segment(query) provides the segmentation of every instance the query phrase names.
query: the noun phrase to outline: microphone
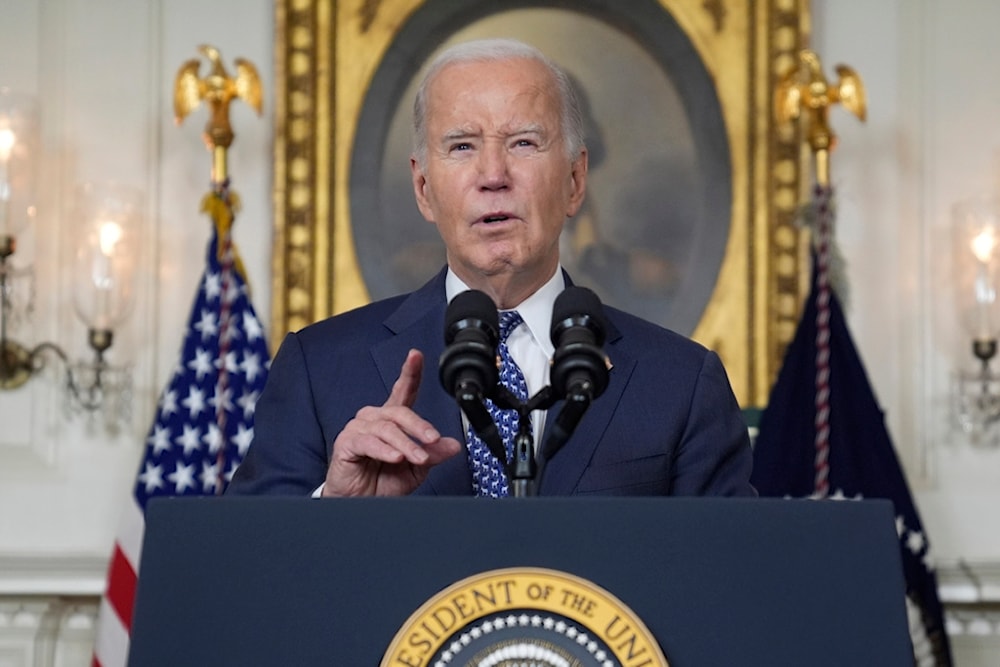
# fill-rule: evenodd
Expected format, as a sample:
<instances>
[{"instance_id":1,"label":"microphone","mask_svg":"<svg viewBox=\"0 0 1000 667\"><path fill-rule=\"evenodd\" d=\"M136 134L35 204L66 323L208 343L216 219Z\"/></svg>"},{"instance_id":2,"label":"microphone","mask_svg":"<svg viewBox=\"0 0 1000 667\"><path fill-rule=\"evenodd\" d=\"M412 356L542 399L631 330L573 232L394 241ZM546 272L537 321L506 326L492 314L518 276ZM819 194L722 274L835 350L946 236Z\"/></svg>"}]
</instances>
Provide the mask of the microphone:
<instances>
[{"instance_id":1,"label":"microphone","mask_svg":"<svg viewBox=\"0 0 1000 667\"><path fill-rule=\"evenodd\" d=\"M556 397L566 400L553 425L545 449L545 459L549 458L565 444L592 401L603 393L608 383L608 363L601 347L605 340L606 325L600 298L592 291L584 287L572 286L567 288L555 299L550 334L555 350L550 371L551 384Z\"/></svg>"},{"instance_id":2,"label":"microphone","mask_svg":"<svg viewBox=\"0 0 1000 667\"><path fill-rule=\"evenodd\" d=\"M469 290L456 295L448 305L445 317L445 348L439 361L439 376L444 389L455 398L477 434L500 461L506 461L506 451L501 437L484 401L493 395L499 382L499 373L496 362L496 350L499 338L499 320L496 306L490 297L481 291Z\"/></svg>"},{"instance_id":3,"label":"microphone","mask_svg":"<svg viewBox=\"0 0 1000 667\"><path fill-rule=\"evenodd\" d=\"M601 347L604 343L606 328L602 305L598 296L592 291L584 287L570 286L558 295L554 303L550 335L555 348L551 373L551 383L559 397L578 395L588 395L591 400L600 396L607 387L608 377L607 361Z\"/></svg>"}]
</instances>

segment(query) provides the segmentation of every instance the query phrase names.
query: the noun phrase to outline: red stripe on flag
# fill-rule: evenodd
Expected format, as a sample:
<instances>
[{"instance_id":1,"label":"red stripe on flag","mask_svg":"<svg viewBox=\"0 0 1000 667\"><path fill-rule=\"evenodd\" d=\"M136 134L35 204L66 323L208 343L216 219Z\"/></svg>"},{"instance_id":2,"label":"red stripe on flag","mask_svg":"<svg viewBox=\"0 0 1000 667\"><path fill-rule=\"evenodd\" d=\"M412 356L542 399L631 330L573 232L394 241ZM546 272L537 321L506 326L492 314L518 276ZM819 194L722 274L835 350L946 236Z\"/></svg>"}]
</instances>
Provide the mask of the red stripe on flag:
<instances>
[{"instance_id":1,"label":"red stripe on flag","mask_svg":"<svg viewBox=\"0 0 1000 667\"><path fill-rule=\"evenodd\" d=\"M126 558L119 545L116 543L109 571L109 582L106 596L110 604L127 630L131 631L132 620L137 578L136 573Z\"/></svg>"}]
</instances>

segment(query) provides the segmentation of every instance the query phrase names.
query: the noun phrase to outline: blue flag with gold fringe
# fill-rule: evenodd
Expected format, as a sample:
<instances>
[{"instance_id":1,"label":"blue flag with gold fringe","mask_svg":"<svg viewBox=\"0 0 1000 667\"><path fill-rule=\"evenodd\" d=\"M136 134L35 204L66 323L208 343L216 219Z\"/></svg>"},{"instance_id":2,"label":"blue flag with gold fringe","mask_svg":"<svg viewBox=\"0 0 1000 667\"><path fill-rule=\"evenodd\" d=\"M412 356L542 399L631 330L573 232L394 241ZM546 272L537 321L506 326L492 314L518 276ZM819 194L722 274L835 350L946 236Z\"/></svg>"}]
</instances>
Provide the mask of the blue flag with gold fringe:
<instances>
[{"instance_id":1,"label":"blue flag with gold fringe","mask_svg":"<svg viewBox=\"0 0 1000 667\"><path fill-rule=\"evenodd\" d=\"M818 271L814 266L810 293L798 328L761 419L755 444L752 482L762 496L845 499L884 498L893 501L906 583L906 599L916 666L948 667L953 664L934 572L930 558L930 546L887 429L883 415L849 331L836 293L822 285Z\"/></svg>"}]
</instances>

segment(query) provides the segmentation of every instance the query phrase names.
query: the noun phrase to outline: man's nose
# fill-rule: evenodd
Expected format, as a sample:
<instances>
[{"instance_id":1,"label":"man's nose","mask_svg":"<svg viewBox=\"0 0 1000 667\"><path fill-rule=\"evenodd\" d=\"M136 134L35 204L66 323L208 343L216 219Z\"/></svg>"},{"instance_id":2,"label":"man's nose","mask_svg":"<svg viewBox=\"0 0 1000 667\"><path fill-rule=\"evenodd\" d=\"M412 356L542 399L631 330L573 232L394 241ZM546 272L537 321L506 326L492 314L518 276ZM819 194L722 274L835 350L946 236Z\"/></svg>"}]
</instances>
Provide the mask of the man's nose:
<instances>
[{"instance_id":1,"label":"man's nose","mask_svg":"<svg viewBox=\"0 0 1000 667\"><path fill-rule=\"evenodd\" d=\"M480 187L485 190L493 190L506 188L509 183L509 173L508 154L504 145L499 142L489 142L484 145L480 155L479 163L480 177Z\"/></svg>"}]
</instances>

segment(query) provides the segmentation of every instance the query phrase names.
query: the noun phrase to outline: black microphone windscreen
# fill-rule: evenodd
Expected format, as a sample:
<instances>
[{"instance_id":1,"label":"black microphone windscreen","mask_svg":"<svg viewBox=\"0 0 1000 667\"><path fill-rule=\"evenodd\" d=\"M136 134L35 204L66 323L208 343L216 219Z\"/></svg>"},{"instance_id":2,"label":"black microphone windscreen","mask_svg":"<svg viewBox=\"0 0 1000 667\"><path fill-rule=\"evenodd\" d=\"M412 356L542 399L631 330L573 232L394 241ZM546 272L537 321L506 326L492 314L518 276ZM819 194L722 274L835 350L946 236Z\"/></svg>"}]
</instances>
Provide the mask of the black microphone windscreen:
<instances>
[{"instance_id":1,"label":"black microphone windscreen","mask_svg":"<svg viewBox=\"0 0 1000 667\"><path fill-rule=\"evenodd\" d=\"M451 344L458 332L470 325L478 327L484 325L491 330L493 340L497 340L499 329L499 315L495 304L489 296L479 290L467 290L456 295L448 305L445 317L445 344Z\"/></svg>"},{"instance_id":2,"label":"black microphone windscreen","mask_svg":"<svg viewBox=\"0 0 1000 667\"><path fill-rule=\"evenodd\" d=\"M606 328L604 321L603 307L599 297L590 289L579 286L570 286L563 290L557 297L554 303L550 331L551 340L557 348L560 344L560 339L563 333L571 326L585 326L594 333L597 345L603 344Z\"/></svg>"}]
</instances>

